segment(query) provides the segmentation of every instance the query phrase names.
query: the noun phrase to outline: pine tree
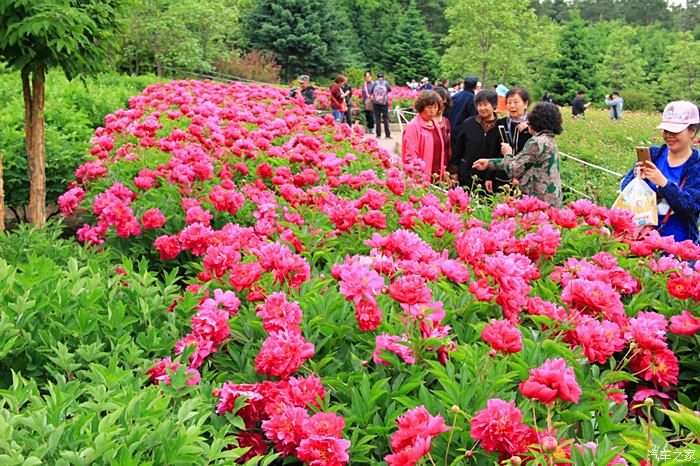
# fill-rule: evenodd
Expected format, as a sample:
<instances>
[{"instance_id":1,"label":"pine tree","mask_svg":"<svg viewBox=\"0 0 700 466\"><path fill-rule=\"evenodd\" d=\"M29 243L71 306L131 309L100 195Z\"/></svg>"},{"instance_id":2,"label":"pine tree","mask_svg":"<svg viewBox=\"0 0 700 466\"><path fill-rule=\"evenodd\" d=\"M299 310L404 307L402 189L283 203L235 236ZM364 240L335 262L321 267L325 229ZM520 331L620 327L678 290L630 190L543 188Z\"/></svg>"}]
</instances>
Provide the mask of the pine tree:
<instances>
[{"instance_id":1,"label":"pine tree","mask_svg":"<svg viewBox=\"0 0 700 466\"><path fill-rule=\"evenodd\" d=\"M592 96L598 95L600 85L599 64L601 58L593 43L584 23L577 11L572 11L571 20L564 25L557 46L556 58L551 62L544 74L547 84L544 89L551 94L555 101L564 102L570 102L580 89Z\"/></svg>"},{"instance_id":2,"label":"pine tree","mask_svg":"<svg viewBox=\"0 0 700 466\"><path fill-rule=\"evenodd\" d=\"M433 41L432 37L428 31L422 17L419 13L414 0L412 0L400 18L396 30L387 42L386 49L385 61L397 78L397 82L404 82L414 78L425 76L436 78L439 70L438 57L432 45Z\"/></svg>"},{"instance_id":3,"label":"pine tree","mask_svg":"<svg viewBox=\"0 0 700 466\"><path fill-rule=\"evenodd\" d=\"M268 50L273 52L278 63L282 66L283 78L288 81L298 74L327 75L342 68L342 45L344 38L332 11L332 4L328 2L318 2L314 0L257 0L255 7L245 21L247 31L248 45L251 49Z\"/></svg>"}]
</instances>

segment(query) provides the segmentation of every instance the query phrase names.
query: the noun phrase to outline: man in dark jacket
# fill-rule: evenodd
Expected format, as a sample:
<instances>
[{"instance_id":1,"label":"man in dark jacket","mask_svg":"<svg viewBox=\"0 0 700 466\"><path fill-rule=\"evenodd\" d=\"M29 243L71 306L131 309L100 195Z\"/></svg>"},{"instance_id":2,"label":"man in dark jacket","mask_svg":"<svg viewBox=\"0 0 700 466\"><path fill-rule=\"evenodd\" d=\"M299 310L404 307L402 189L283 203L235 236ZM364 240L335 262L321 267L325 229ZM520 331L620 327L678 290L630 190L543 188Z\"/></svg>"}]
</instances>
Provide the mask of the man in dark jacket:
<instances>
[{"instance_id":1,"label":"man in dark jacket","mask_svg":"<svg viewBox=\"0 0 700 466\"><path fill-rule=\"evenodd\" d=\"M474 102L475 90L477 86L478 80L475 76L468 76L464 81L464 89L456 93L452 98L452 107L443 115L449 120L451 127L451 138L452 154L455 150L455 145L463 124L465 120L477 114Z\"/></svg>"},{"instance_id":2,"label":"man in dark jacket","mask_svg":"<svg viewBox=\"0 0 700 466\"><path fill-rule=\"evenodd\" d=\"M590 105L590 103L586 104L584 102L585 93L582 89L573 100L572 103L572 117L585 117L585 111Z\"/></svg>"},{"instance_id":3,"label":"man in dark jacket","mask_svg":"<svg viewBox=\"0 0 700 466\"><path fill-rule=\"evenodd\" d=\"M474 186L473 175L478 177L477 184L481 184L488 192L493 192L493 182L495 178L495 172L481 172L472 168L474 161L481 158L500 158L500 137L495 124L496 120L495 110L498 102L498 97L495 91L486 89L478 93L475 99L478 110L476 115L465 120L461 126L460 133L457 138L454 151L448 165L448 170L454 180L455 176L460 185L472 190Z\"/></svg>"},{"instance_id":4,"label":"man in dark jacket","mask_svg":"<svg viewBox=\"0 0 700 466\"><path fill-rule=\"evenodd\" d=\"M307 105L313 104L315 101L315 88L310 85L310 77L307 75L301 75L299 78L300 87L295 87L291 89L290 93L290 97L296 97L301 95Z\"/></svg>"}]
</instances>

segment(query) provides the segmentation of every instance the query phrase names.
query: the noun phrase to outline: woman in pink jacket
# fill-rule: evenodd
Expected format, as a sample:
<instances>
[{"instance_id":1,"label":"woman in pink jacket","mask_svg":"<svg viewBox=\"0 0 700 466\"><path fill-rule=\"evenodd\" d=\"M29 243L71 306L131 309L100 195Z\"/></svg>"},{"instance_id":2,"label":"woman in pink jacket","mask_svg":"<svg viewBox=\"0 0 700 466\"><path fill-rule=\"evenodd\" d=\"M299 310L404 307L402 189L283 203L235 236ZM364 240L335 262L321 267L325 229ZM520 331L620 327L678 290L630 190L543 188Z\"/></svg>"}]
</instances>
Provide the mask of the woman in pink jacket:
<instances>
[{"instance_id":1,"label":"woman in pink jacket","mask_svg":"<svg viewBox=\"0 0 700 466\"><path fill-rule=\"evenodd\" d=\"M421 170L427 179L431 180L444 178L447 162L446 158L444 137L436 118L441 102L440 96L434 91L421 91L413 106L418 114L407 126L402 137L402 161L404 165L422 165Z\"/></svg>"}]
</instances>

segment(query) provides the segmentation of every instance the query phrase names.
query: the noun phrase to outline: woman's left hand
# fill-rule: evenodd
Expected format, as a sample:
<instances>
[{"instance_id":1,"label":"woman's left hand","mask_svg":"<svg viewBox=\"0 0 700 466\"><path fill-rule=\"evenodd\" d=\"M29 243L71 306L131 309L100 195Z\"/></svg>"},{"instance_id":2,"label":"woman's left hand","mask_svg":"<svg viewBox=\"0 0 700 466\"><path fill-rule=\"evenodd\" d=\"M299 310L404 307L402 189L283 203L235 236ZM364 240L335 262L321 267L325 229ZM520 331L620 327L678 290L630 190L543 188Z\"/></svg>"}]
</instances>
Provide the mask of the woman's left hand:
<instances>
[{"instance_id":1,"label":"woman's left hand","mask_svg":"<svg viewBox=\"0 0 700 466\"><path fill-rule=\"evenodd\" d=\"M474 162L472 166L472 168L477 170L482 171L487 169L489 165L489 159L479 159Z\"/></svg>"},{"instance_id":2,"label":"woman's left hand","mask_svg":"<svg viewBox=\"0 0 700 466\"><path fill-rule=\"evenodd\" d=\"M647 179L656 185L657 187L662 188L666 186L668 182L668 180L659 169L655 166L653 162L648 160L638 164L641 171L641 174L644 179Z\"/></svg>"},{"instance_id":3,"label":"woman's left hand","mask_svg":"<svg viewBox=\"0 0 700 466\"><path fill-rule=\"evenodd\" d=\"M518 132L523 132L528 130L529 126L530 125L526 122L521 122L517 127Z\"/></svg>"}]
</instances>

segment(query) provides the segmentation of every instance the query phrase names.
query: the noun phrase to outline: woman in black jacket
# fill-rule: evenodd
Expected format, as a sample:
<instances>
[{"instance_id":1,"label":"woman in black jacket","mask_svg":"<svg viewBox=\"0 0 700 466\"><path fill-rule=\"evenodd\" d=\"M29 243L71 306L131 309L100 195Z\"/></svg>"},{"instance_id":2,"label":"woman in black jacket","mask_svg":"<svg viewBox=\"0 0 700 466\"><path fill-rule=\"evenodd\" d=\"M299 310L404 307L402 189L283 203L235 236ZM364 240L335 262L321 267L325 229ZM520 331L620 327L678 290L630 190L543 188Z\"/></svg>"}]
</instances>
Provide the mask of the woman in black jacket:
<instances>
[{"instance_id":1,"label":"woman in black jacket","mask_svg":"<svg viewBox=\"0 0 700 466\"><path fill-rule=\"evenodd\" d=\"M497 116L495 112L498 97L494 90L483 90L475 96L474 100L478 115L466 119L458 136L448 168L453 180L458 180L459 184L470 189L479 184L483 186L488 192L492 192L493 188L494 172L473 170L472 166L475 161L482 158L500 158L500 140L496 124Z\"/></svg>"},{"instance_id":2,"label":"woman in black jacket","mask_svg":"<svg viewBox=\"0 0 700 466\"><path fill-rule=\"evenodd\" d=\"M511 154L517 154L521 152L525 144L532 136L528 129L527 118L527 110L531 102L529 94L527 90L521 87L513 87L506 94L506 98L508 114L502 118L498 119L496 123L497 128L502 126L507 140L500 141L508 144L512 150ZM503 186L508 184L510 180L504 171L500 170L494 173L493 191Z\"/></svg>"}]
</instances>

